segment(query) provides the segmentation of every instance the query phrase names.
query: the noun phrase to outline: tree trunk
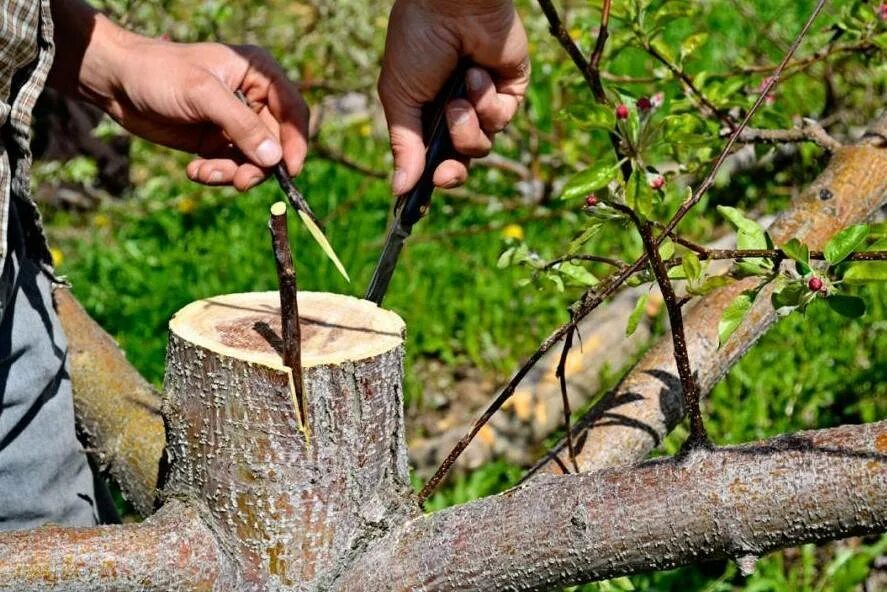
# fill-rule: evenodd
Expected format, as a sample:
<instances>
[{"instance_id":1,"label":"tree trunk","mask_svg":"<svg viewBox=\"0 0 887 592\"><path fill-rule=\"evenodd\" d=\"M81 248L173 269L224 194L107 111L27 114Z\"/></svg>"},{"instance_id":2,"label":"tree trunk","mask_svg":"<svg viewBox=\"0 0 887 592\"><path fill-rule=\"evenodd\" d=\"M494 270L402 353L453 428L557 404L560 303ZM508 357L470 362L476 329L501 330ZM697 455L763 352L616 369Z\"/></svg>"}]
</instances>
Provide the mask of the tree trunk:
<instances>
[{"instance_id":1,"label":"tree trunk","mask_svg":"<svg viewBox=\"0 0 887 592\"><path fill-rule=\"evenodd\" d=\"M207 508L224 547L237 562L245 581L270 587L319 585L365 545L367 533L388 529L417 507L408 502L410 487L404 438L402 393L403 323L398 317L367 302L339 295L300 293L303 373L308 418L299 417L292 372L284 366L279 352L281 329L278 292L223 296L200 301L184 308L171 321L164 403L170 467L163 496L199 500Z\"/></svg>"}]
</instances>

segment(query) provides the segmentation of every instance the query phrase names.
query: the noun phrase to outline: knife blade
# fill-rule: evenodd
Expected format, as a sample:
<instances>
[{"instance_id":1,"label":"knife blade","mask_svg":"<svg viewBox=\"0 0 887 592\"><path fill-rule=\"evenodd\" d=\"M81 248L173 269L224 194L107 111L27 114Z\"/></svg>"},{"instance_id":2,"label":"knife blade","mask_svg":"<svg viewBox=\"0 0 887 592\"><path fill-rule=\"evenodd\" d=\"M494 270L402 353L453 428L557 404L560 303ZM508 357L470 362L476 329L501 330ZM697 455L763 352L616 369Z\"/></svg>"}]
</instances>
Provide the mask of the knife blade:
<instances>
[{"instance_id":1,"label":"knife blade","mask_svg":"<svg viewBox=\"0 0 887 592\"><path fill-rule=\"evenodd\" d=\"M446 108L451 100L466 97L465 79L469 64L461 60L453 74L433 102L426 106L427 117L425 117L423 134L426 145L425 166L419 181L412 190L398 197L395 207L395 216L387 236L385 244L373 274L365 299L381 305L388 288L406 239L410 236L413 226L427 213L434 187L433 176L436 169L443 161L455 155L446 120Z\"/></svg>"}]
</instances>

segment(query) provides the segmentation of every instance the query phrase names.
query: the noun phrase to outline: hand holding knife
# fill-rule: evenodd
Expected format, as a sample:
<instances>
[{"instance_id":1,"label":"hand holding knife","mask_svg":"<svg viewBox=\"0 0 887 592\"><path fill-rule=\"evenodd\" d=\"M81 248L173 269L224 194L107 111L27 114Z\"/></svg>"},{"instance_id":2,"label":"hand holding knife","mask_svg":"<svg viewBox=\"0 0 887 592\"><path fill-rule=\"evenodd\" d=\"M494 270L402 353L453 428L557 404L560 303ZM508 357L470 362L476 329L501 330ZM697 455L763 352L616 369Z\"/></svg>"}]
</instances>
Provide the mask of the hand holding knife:
<instances>
[{"instance_id":1,"label":"hand holding knife","mask_svg":"<svg viewBox=\"0 0 887 592\"><path fill-rule=\"evenodd\" d=\"M466 97L465 79L469 64L464 60L459 62L456 70L435 99L428 107L424 133L426 148L425 167L418 183L407 193L398 197L395 207L395 216L365 298L381 306L406 238L411 234L412 228L427 212L434 188L433 178L435 171L440 164L455 155L446 119L446 107L452 100Z\"/></svg>"}]
</instances>

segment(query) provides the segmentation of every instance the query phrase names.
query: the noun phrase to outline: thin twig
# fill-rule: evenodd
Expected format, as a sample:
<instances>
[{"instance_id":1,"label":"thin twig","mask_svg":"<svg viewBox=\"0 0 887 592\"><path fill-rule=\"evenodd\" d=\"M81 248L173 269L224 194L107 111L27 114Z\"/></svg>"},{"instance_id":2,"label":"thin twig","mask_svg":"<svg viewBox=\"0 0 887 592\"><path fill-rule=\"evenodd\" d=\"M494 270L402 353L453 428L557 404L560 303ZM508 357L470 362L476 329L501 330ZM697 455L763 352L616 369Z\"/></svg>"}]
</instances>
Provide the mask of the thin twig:
<instances>
[{"instance_id":1,"label":"thin twig","mask_svg":"<svg viewBox=\"0 0 887 592\"><path fill-rule=\"evenodd\" d=\"M632 264L622 269L593 289L586 291L572 309L574 314L572 319L552 332L516 372L484 412L476 421L469 432L457 443L419 494L418 500L421 505L438 486L461 454L480 430L514 393L517 387L531 370L546 353L582 320L621 287L628 279L647 265L648 255L644 254ZM820 0L774 74L764 86L758 99L733 133L714 163L710 172L700 187L678 210L660 235L654 241L657 246L670 234L692 207L696 205L710 187L735 144L738 136L763 103L765 98L775 85L782 72L825 4L825 0ZM551 2L547 0L538 0L549 21L552 33L561 43L582 73L586 75L585 59L570 38ZM585 80L590 83L587 75Z\"/></svg>"},{"instance_id":2,"label":"thin twig","mask_svg":"<svg viewBox=\"0 0 887 592\"><path fill-rule=\"evenodd\" d=\"M547 263L542 269L549 270L564 262L575 261L587 261L605 264L620 269L627 267L627 264L619 260L602 256L587 254L576 254L557 258Z\"/></svg>"},{"instance_id":3,"label":"thin twig","mask_svg":"<svg viewBox=\"0 0 887 592\"><path fill-rule=\"evenodd\" d=\"M730 130L734 130L736 125L733 119L725 112L712 103L704 93L698 89L690 77L680 68L665 57L650 43L646 39L642 39L643 45L648 54L661 63L677 78L678 78L696 99L710 112L725 124Z\"/></svg>"},{"instance_id":4,"label":"thin twig","mask_svg":"<svg viewBox=\"0 0 887 592\"><path fill-rule=\"evenodd\" d=\"M572 344L576 329L574 326L566 335L559 362L556 371L556 376L559 380L561 394L564 419L564 426L566 437L569 457L575 473L580 473L579 469L574 446L572 434L571 419L571 411L567 389L566 376L566 363Z\"/></svg>"},{"instance_id":5,"label":"thin twig","mask_svg":"<svg viewBox=\"0 0 887 592\"><path fill-rule=\"evenodd\" d=\"M657 240L658 245L668 233L672 232L689 211L699 202L708 190L714 183L718 172L732 150L743 130L747 127L750 120L759 109L778 82L780 77L815 20L823 8L827 0L818 0L817 4L774 73L763 84L759 96L738 127L734 130L708 175L699 187L679 208L672 218L666 225L664 230Z\"/></svg>"},{"instance_id":6,"label":"thin twig","mask_svg":"<svg viewBox=\"0 0 887 592\"><path fill-rule=\"evenodd\" d=\"M790 258L782 249L706 249L706 251L697 255L698 259L705 261L724 260L733 260L755 258L760 258L780 261ZM850 254L844 261L850 262L883 261L887 260L887 251L861 251ZM683 257L674 257L664 262L666 266L670 268L682 265ZM811 251L808 256L812 260L821 261L826 260L825 254L820 251Z\"/></svg>"},{"instance_id":7,"label":"thin twig","mask_svg":"<svg viewBox=\"0 0 887 592\"><path fill-rule=\"evenodd\" d=\"M307 426L307 403L304 396L301 357L301 343L300 326L297 297L297 280L288 238L287 209L285 202L277 202L271 206L269 226L279 285L283 351L283 363L291 370L300 416L303 426Z\"/></svg>"},{"instance_id":8,"label":"thin twig","mask_svg":"<svg viewBox=\"0 0 887 592\"><path fill-rule=\"evenodd\" d=\"M831 153L841 148L843 144L831 136L819 123L812 119L805 118L802 125L789 129L771 129L745 128L736 141L743 143L765 143L769 144L784 143L813 142Z\"/></svg>"}]
</instances>

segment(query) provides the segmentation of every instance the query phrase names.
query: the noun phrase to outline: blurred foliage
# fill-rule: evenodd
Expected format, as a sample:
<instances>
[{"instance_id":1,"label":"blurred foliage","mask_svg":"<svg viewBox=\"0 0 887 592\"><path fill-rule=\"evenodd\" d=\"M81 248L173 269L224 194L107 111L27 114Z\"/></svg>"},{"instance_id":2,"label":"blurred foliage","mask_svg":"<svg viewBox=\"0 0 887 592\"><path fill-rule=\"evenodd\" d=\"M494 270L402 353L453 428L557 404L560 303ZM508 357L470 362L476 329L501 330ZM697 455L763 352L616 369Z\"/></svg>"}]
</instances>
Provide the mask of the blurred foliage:
<instances>
[{"instance_id":1,"label":"blurred foliage","mask_svg":"<svg viewBox=\"0 0 887 592\"><path fill-rule=\"evenodd\" d=\"M554 39L535 2L519 1L530 36L535 76L520 116L499 139L496 151L528 168L535 178L524 180L496 167L476 167L467 192L436 195L431 215L418 226L402 258L385 303L408 321L408 368L422 357L435 357L454 367L471 363L503 377L567 316L565 307L608 269L595 263L540 276L538 264L574 251L631 260L641 252L640 241L623 220L600 222L601 210L590 213L581 191L557 201L569 179L581 171L613 162L606 131L612 116L594 109L583 81ZM133 195L89 213L47 212L61 272L67 274L79 299L118 340L133 361L155 385L162 381L167 321L176 310L196 299L220 293L275 289L275 273L266 231L267 210L278 190L269 182L240 197L231 190L198 187L184 179L185 157L135 141L133 149ZM663 94L650 123L664 129L637 152L638 160L668 181L654 197L649 216L666 218L718 151L722 124L707 117L665 67L640 47L649 43L684 71L715 106L738 115L752 103L771 65L777 63L815 2L693 2L616 0L611 37L603 62L606 88L633 107L637 98ZM780 322L728 375L706 401L707 422L717 442L735 443L801 429L883 419L887 413L887 292L881 284L852 288L869 303L864 318L846 321L818 301ZM97 1L130 29L183 41L216 40L264 45L304 87L310 104L322 105L348 91L372 93L384 40L386 12L368 1L223 0ZM883 107L887 78L884 23L877 18L878 3L858 1L830 2L798 52L799 59L829 55L807 68L791 68L753 125L785 128L804 117L833 118L832 131L851 137ZM366 286L381 245L392 202L386 183L314 154L298 180L354 280L347 286L300 227L292 235L301 288L359 295ZM732 563L721 562L583 586L576 590L717 590L840 591L857 589L887 544L884 539L790 550L761 559L754 575L744 580ZM821 148L806 144L787 154L770 147L755 148L762 165L724 174L681 231L703 243L726 229L714 206L734 206L755 217L781 210L795 192L815 178L826 160ZM374 108L323 117L316 144L384 174L390 167L385 130ZM498 461L459 478L429 501L429 510L465 502L511 486L521 470ZM572 36L588 55L600 17L596 3L559 2ZM89 179L90 164L75 161L55 168L39 167L41 178ZM421 387L408 371L408 404L422 406ZM674 452L687 432L679 427L659 453Z\"/></svg>"}]
</instances>

